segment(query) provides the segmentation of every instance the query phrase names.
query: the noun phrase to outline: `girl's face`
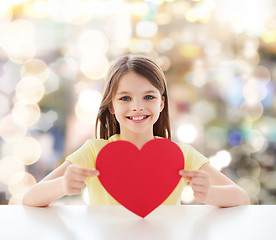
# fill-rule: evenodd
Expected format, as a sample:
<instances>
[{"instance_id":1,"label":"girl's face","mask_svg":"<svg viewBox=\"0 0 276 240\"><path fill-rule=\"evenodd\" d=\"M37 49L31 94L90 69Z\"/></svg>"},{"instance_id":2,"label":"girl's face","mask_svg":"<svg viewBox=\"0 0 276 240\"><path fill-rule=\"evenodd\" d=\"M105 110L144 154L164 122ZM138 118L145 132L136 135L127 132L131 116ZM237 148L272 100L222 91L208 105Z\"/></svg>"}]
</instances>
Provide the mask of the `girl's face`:
<instances>
[{"instance_id":1,"label":"girl's face","mask_svg":"<svg viewBox=\"0 0 276 240\"><path fill-rule=\"evenodd\" d=\"M160 113L164 107L164 103L165 99L161 95L158 89L153 86L146 78L133 72L129 72L122 77L119 82L117 91L114 96L112 100L113 109L111 106L110 108L110 112L115 115L116 118L120 125L120 130L124 135L129 134L140 134L142 133L153 134L153 127L154 123L158 120Z\"/></svg>"}]
</instances>

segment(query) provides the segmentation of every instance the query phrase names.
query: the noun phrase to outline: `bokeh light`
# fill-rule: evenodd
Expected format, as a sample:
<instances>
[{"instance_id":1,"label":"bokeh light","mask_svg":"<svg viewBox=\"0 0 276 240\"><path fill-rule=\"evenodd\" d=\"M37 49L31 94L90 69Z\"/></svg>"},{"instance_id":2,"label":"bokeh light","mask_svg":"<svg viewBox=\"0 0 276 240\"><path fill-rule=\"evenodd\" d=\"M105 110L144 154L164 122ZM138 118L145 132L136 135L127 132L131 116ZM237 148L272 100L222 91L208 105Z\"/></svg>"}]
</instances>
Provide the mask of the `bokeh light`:
<instances>
[{"instance_id":1,"label":"bokeh light","mask_svg":"<svg viewBox=\"0 0 276 240\"><path fill-rule=\"evenodd\" d=\"M226 167L230 164L232 159L231 155L228 151L224 150L220 150L220 151L216 153L216 155L209 157L210 163L213 167L220 171L221 170Z\"/></svg>"},{"instance_id":2,"label":"bokeh light","mask_svg":"<svg viewBox=\"0 0 276 240\"><path fill-rule=\"evenodd\" d=\"M38 105L36 104L25 104L21 102L19 102L15 104L12 110L12 116L14 121L20 126L26 127L31 126L37 122L39 120L40 116L40 109Z\"/></svg>"},{"instance_id":3,"label":"bokeh light","mask_svg":"<svg viewBox=\"0 0 276 240\"><path fill-rule=\"evenodd\" d=\"M91 30L86 30L82 33L78 39L78 45L80 52L82 56L88 56L101 54L105 54L107 50L109 45L108 41L106 37L102 32L98 30L90 29Z\"/></svg>"},{"instance_id":4,"label":"bokeh light","mask_svg":"<svg viewBox=\"0 0 276 240\"><path fill-rule=\"evenodd\" d=\"M246 114L253 120L256 120L260 118L263 114L264 109L262 104L259 102L251 103L247 101L246 101L241 104L240 109Z\"/></svg>"},{"instance_id":5,"label":"bokeh light","mask_svg":"<svg viewBox=\"0 0 276 240\"><path fill-rule=\"evenodd\" d=\"M9 191L12 195L12 196L9 202L10 205L15 204L22 204L22 202L23 196L26 191L27 190L37 182L33 175L29 174L31 173L23 172L17 172L17 173L13 175L8 184L8 187Z\"/></svg>"},{"instance_id":6,"label":"bokeh light","mask_svg":"<svg viewBox=\"0 0 276 240\"><path fill-rule=\"evenodd\" d=\"M154 46L151 40L141 39L142 40L134 39L131 42L130 47L131 51L135 53L139 53L140 52L144 53L148 53L152 51Z\"/></svg>"},{"instance_id":7,"label":"bokeh light","mask_svg":"<svg viewBox=\"0 0 276 240\"><path fill-rule=\"evenodd\" d=\"M99 92L91 90L85 90L80 93L78 102L77 103L75 107L75 112L77 117L80 121L88 124L92 124L96 119L102 96Z\"/></svg>"},{"instance_id":8,"label":"bokeh light","mask_svg":"<svg viewBox=\"0 0 276 240\"><path fill-rule=\"evenodd\" d=\"M251 129L247 132L245 140L245 147L248 151L253 153L256 152L260 151L266 144L266 140L260 131Z\"/></svg>"},{"instance_id":9,"label":"bokeh light","mask_svg":"<svg viewBox=\"0 0 276 240\"><path fill-rule=\"evenodd\" d=\"M10 157L5 157L0 160L0 181L4 183L8 184L9 182L12 178L14 174L25 171L25 168L23 164L19 162L16 158L12 157L8 156Z\"/></svg>"},{"instance_id":10,"label":"bokeh light","mask_svg":"<svg viewBox=\"0 0 276 240\"><path fill-rule=\"evenodd\" d=\"M229 133L228 137L228 141L231 146L237 146L241 145L243 141L243 137L241 132L237 131L233 131Z\"/></svg>"},{"instance_id":11,"label":"bokeh light","mask_svg":"<svg viewBox=\"0 0 276 240\"><path fill-rule=\"evenodd\" d=\"M276 31L274 30L269 30L265 32L262 37L263 41L267 43L272 43L276 42Z\"/></svg>"},{"instance_id":12,"label":"bokeh light","mask_svg":"<svg viewBox=\"0 0 276 240\"><path fill-rule=\"evenodd\" d=\"M179 51L182 56L188 58L196 58L200 56L201 54L201 49L198 45L192 44L186 44L182 46Z\"/></svg>"},{"instance_id":13,"label":"bokeh light","mask_svg":"<svg viewBox=\"0 0 276 240\"><path fill-rule=\"evenodd\" d=\"M12 195L20 193L22 194L30 187L36 183L36 181L34 177L30 174L26 172L17 172L17 173L13 175L13 176L9 182L9 190Z\"/></svg>"},{"instance_id":14,"label":"bokeh light","mask_svg":"<svg viewBox=\"0 0 276 240\"><path fill-rule=\"evenodd\" d=\"M174 40L170 38L164 38L158 43L157 47L160 52L165 52L172 49L174 45Z\"/></svg>"},{"instance_id":15,"label":"bokeh light","mask_svg":"<svg viewBox=\"0 0 276 240\"><path fill-rule=\"evenodd\" d=\"M276 170L276 125L275 114L276 108L275 89L276 69L274 65L276 36L274 13L276 6L275 1L202 0L180 1L171 0L133 1L127 0L109 1L65 0L61 1L51 0L2 0L0 4L0 193L6 195L6 201L0 203L21 204L24 191L58 165L87 139L93 137L96 118L106 75L112 60L125 53L144 54L153 58L165 73L168 87L172 133L172 140L192 145L210 160L211 164L242 186L249 193L252 204L276 204ZM182 204L194 204L194 199L192 190L189 185L183 190ZM82 202L89 202L84 192Z\"/></svg>"},{"instance_id":16,"label":"bokeh light","mask_svg":"<svg viewBox=\"0 0 276 240\"><path fill-rule=\"evenodd\" d=\"M258 102L259 102L265 98L267 92L264 83L254 80L249 80L245 85L243 91L243 95L246 101L250 104L254 104Z\"/></svg>"},{"instance_id":17,"label":"bokeh light","mask_svg":"<svg viewBox=\"0 0 276 240\"><path fill-rule=\"evenodd\" d=\"M255 178L243 177L239 179L237 183L243 188L246 190L250 197L253 196L257 196L260 191L261 187L260 182Z\"/></svg>"},{"instance_id":18,"label":"bokeh light","mask_svg":"<svg viewBox=\"0 0 276 240\"><path fill-rule=\"evenodd\" d=\"M114 44L115 45L111 45L111 52L116 51L114 52L118 51L121 52L121 48L122 49L128 48L131 41L132 33L133 29L131 23L131 19L127 16L118 16L117 18L112 21L109 22L106 27L106 32L109 38Z\"/></svg>"},{"instance_id":19,"label":"bokeh light","mask_svg":"<svg viewBox=\"0 0 276 240\"><path fill-rule=\"evenodd\" d=\"M36 52L36 49L34 44L35 30L34 26L27 20L20 19L12 22L4 26L1 33L0 38L0 43L7 54L9 56L10 60L16 63L22 63L25 61L34 57ZM20 39L20 41L17 40Z\"/></svg>"},{"instance_id":20,"label":"bokeh light","mask_svg":"<svg viewBox=\"0 0 276 240\"><path fill-rule=\"evenodd\" d=\"M0 118L9 111L10 105L9 107L9 102L8 98L4 95L0 93Z\"/></svg>"},{"instance_id":21,"label":"bokeh light","mask_svg":"<svg viewBox=\"0 0 276 240\"><path fill-rule=\"evenodd\" d=\"M21 75L22 77L28 75L33 76L39 79L43 82L44 82L48 79L49 75L49 70L46 63L43 61L39 59L30 59L30 60L24 63L21 69Z\"/></svg>"},{"instance_id":22,"label":"bokeh light","mask_svg":"<svg viewBox=\"0 0 276 240\"><path fill-rule=\"evenodd\" d=\"M4 4L6 3L1 2L0 5L0 22L4 23L5 22L9 22L11 21L13 16L12 9L10 8L6 5Z\"/></svg>"},{"instance_id":23,"label":"bokeh light","mask_svg":"<svg viewBox=\"0 0 276 240\"><path fill-rule=\"evenodd\" d=\"M48 2L45 0L37 0L35 1L29 1L28 3L24 4L24 10L26 14L32 17L37 18L41 18L45 17L48 13Z\"/></svg>"},{"instance_id":24,"label":"bokeh light","mask_svg":"<svg viewBox=\"0 0 276 240\"><path fill-rule=\"evenodd\" d=\"M40 101L44 94L45 90L43 83L37 78L35 77L29 76L25 76L27 77L23 77L18 83L16 87L16 95L19 100L24 103L29 104L34 104Z\"/></svg>"},{"instance_id":25,"label":"bokeh light","mask_svg":"<svg viewBox=\"0 0 276 240\"><path fill-rule=\"evenodd\" d=\"M154 22L146 21L142 21L138 23L136 27L136 31L138 36L144 38L149 38L153 37L157 34L158 28L157 24Z\"/></svg>"},{"instance_id":26,"label":"bokeh light","mask_svg":"<svg viewBox=\"0 0 276 240\"><path fill-rule=\"evenodd\" d=\"M0 135L5 141L10 142L14 142L18 140L24 136L27 132L27 128L23 126L17 124L14 120L12 116L13 115L7 115L1 119L0 122Z\"/></svg>"},{"instance_id":27,"label":"bokeh light","mask_svg":"<svg viewBox=\"0 0 276 240\"><path fill-rule=\"evenodd\" d=\"M133 15L136 16L146 16L144 15L148 14L149 10L149 6L144 2L140 1L135 1L132 6L131 8L132 12Z\"/></svg>"},{"instance_id":28,"label":"bokeh light","mask_svg":"<svg viewBox=\"0 0 276 240\"><path fill-rule=\"evenodd\" d=\"M189 204L193 202L194 200L194 192L191 187L191 185L190 187L189 185L185 187L182 192L181 197L181 202L185 204Z\"/></svg>"},{"instance_id":29,"label":"bokeh light","mask_svg":"<svg viewBox=\"0 0 276 240\"><path fill-rule=\"evenodd\" d=\"M271 78L271 74L269 70L269 69L264 66L259 65L257 66L253 69L252 75L256 78L256 79L260 81L265 85L267 85Z\"/></svg>"},{"instance_id":30,"label":"bokeh light","mask_svg":"<svg viewBox=\"0 0 276 240\"><path fill-rule=\"evenodd\" d=\"M107 58L103 55L90 55L92 56L86 55L88 56L83 57L81 61L81 67L80 65L81 70L85 76L91 79L95 79L95 80L103 78L107 73L108 71L109 66L109 62Z\"/></svg>"},{"instance_id":31,"label":"bokeh light","mask_svg":"<svg viewBox=\"0 0 276 240\"><path fill-rule=\"evenodd\" d=\"M41 155L41 146L39 142L35 139L31 137L25 137L14 143L13 150L13 156L18 159L21 163L25 165L29 165L33 164L38 161Z\"/></svg>"},{"instance_id":32,"label":"bokeh light","mask_svg":"<svg viewBox=\"0 0 276 240\"><path fill-rule=\"evenodd\" d=\"M197 130L195 126L191 124L183 124L177 128L177 136L180 141L186 143L190 143L194 142L197 136Z\"/></svg>"}]
</instances>

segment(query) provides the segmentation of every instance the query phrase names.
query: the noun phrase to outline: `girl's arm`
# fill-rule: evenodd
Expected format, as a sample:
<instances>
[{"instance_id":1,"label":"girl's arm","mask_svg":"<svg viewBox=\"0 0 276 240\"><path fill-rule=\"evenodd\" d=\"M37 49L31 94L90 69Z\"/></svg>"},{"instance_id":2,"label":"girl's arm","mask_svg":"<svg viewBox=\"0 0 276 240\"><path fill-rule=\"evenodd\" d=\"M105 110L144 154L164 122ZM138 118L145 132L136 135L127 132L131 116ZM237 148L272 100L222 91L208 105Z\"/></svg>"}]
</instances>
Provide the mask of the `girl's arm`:
<instances>
[{"instance_id":1,"label":"girl's arm","mask_svg":"<svg viewBox=\"0 0 276 240\"><path fill-rule=\"evenodd\" d=\"M196 201L204 203L218 206L223 207L227 207L251 204L247 193L240 187L233 182L223 174L214 168L208 163L206 163L198 170L181 170L180 173L181 176L189 181L194 192L194 196Z\"/></svg>"},{"instance_id":2,"label":"girl's arm","mask_svg":"<svg viewBox=\"0 0 276 240\"><path fill-rule=\"evenodd\" d=\"M70 163L69 161L66 161L38 183L31 187L24 195L23 200L23 204L31 206L38 206L36 207L48 206L51 202L64 196L65 195L70 195L77 194L81 193L83 186L84 188L86 177L96 176L100 173L97 170L84 168Z\"/></svg>"}]
</instances>

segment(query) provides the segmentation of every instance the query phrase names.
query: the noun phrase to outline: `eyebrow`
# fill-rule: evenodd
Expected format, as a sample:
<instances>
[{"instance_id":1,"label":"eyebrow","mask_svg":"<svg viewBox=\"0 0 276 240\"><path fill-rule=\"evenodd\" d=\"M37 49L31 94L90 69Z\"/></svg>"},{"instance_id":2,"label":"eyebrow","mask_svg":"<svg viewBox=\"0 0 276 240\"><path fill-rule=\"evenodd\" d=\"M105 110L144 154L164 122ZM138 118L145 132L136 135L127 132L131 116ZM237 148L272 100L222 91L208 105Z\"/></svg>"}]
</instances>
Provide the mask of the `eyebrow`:
<instances>
[{"instance_id":1,"label":"eyebrow","mask_svg":"<svg viewBox=\"0 0 276 240\"><path fill-rule=\"evenodd\" d=\"M156 90L147 90L149 91L145 91L144 94L154 93L158 93L160 91ZM117 95L129 94L132 92L122 91L117 93L115 94Z\"/></svg>"}]
</instances>

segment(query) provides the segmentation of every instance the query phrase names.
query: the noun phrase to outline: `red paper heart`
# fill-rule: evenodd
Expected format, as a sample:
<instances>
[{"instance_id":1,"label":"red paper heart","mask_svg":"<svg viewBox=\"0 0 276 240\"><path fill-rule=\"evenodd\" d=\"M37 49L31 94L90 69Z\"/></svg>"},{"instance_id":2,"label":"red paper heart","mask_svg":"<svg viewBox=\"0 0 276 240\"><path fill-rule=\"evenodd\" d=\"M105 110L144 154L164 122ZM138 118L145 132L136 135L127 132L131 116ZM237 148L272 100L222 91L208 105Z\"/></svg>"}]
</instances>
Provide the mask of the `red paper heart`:
<instances>
[{"instance_id":1,"label":"red paper heart","mask_svg":"<svg viewBox=\"0 0 276 240\"><path fill-rule=\"evenodd\" d=\"M184 168L184 157L182 152L176 144L167 139L155 139L146 143L140 151L133 143L125 141L116 141L108 144L99 152L96 162L96 169L100 171L99 179L101 183L110 195L126 208L139 216L144 217L164 202L175 188L180 180L179 170Z\"/></svg>"}]
</instances>

